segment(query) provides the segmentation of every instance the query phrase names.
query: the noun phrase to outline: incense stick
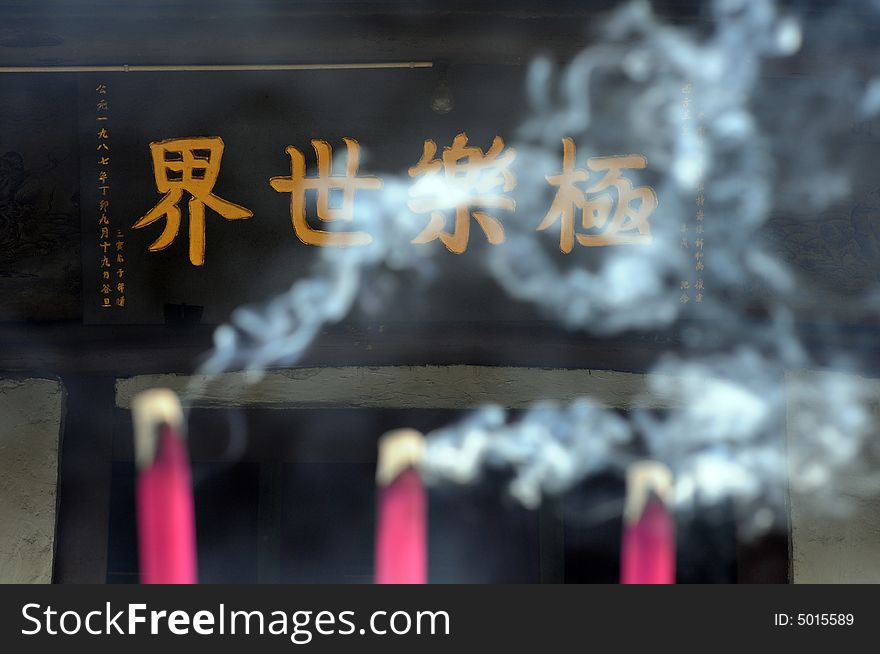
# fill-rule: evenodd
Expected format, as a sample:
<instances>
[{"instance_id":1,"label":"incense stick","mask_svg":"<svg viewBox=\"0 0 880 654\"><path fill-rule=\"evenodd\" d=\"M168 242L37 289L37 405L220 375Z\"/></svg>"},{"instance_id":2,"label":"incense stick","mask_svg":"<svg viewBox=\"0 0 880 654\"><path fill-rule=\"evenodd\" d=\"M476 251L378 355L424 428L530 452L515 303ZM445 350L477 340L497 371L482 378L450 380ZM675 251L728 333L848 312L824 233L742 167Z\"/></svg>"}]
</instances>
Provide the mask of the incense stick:
<instances>
[{"instance_id":1,"label":"incense stick","mask_svg":"<svg viewBox=\"0 0 880 654\"><path fill-rule=\"evenodd\" d=\"M189 584L197 582L197 572L194 513L191 478L185 440L182 411L177 396L168 389L154 389L139 394L132 403L135 437L135 455L137 471L136 492L141 582L147 584Z\"/></svg>"},{"instance_id":2,"label":"incense stick","mask_svg":"<svg viewBox=\"0 0 880 654\"><path fill-rule=\"evenodd\" d=\"M621 557L621 584L675 584L675 530L673 518L669 509L669 504L673 483L672 473L664 464L652 461L643 461L631 465L627 472L627 491L624 513L624 526Z\"/></svg>"},{"instance_id":3,"label":"incense stick","mask_svg":"<svg viewBox=\"0 0 880 654\"><path fill-rule=\"evenodd\" d=\"M427 505L425 489L417 468L421 460L424 447L424 435L414 430L406 429L389 432L380 439L377 470L378 508L376 540L375 579L376 584L427 584Z\"/></svg>"}]
</instances>

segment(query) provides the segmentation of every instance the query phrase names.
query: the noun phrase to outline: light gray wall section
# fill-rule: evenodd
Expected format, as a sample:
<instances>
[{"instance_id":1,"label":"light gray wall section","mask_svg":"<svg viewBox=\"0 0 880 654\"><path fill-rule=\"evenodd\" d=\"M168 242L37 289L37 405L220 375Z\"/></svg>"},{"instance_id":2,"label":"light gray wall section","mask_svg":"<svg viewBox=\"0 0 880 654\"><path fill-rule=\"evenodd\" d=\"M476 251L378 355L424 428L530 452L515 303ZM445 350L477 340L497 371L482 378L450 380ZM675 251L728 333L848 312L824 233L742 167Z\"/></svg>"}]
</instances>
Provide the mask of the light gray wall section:
<instances>
[{"instance_id":1,"label":"light gray wall section","mask_svg":"<svg viewBox=\"0 0 880 654\"><path fill-rule=\"evenodd\" d=\"M791 532L791 578L794 583L880 583L880 495L876 494L877 489L866 488L862 493L856 494L847 489L859 486L848 482L862 482L864 478L852 479L832 477L835 488L830 490L838 493L843 505L838 510L812 493L799 492L796 471L790 471L790 510ZM788 390L788 441L790 457L793 449L798 447L798 435L791 426L796 422L791 418L798 408L791 398L791 383L813 384L837 377L861 389L872 403L872 414L877 417L880 395L880 380L820 371L797 371L786 374ZM880 421L875 420L873 438L880 438Z\"/></svg>"},{"instance_id":2,"label":"light gray wall section","mask_svg":"<svg viewBox=\"0 0 880 654\"><path fill-rule=\"evenodd\" d=\"M58 381L43 379L0 379L0 583L51 583L54 552L59 448L64 399L63 385Z\"/></svg>"},{"instance_id":3,"label":"light gray wall section","mask_svg":"<svg viewBox=\"0 0 880 654\"><path fill-rule=\"evenodd\" d=\"M622 372L581 369L552 369L456 365L452 366L409 366L302 368L270 372L260 376L243 373L228 373L212 377L186 376L171 374L137 376L116 381L116 406L128 409L134 396L140 391L154 387L168 387L180 393L184 401L194 406L215 407L234 405L285 408L440 408L459 409L493 403L512 408L522 408L540 400L569 401L579 397L589 396L609 407L669 407L677 404L667 398L658 398L647 393L646 375Z\"/></svg>"},{"instance_id":4,"label":"light gray wall section","mask_svg":"<svg viewBox=\"0 0 880 654\"><path fill-rule=\"evenodd\" d=\"M792 579L794 583L880 583L880 503L876 498L870 501L863 499L852 499L852 506L842 515L813 511L809 502L796 500L792 501Z\"/></svg>"}]
</instances>

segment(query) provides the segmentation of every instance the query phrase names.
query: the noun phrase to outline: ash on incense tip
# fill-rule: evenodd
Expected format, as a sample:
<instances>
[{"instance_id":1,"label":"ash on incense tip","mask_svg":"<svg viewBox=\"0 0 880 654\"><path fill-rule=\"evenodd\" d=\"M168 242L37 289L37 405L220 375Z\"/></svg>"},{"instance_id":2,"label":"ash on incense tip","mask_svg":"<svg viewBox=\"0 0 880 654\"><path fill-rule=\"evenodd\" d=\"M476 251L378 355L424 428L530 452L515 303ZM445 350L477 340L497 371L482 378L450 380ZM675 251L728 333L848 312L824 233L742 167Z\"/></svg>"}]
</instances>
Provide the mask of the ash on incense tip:
<instances>
[{"instance_id":1,"label":"ash on incense tip","mask_svg":"<svg viewBox=\"0 0 880 654\"><path fill-rule=\"evenodd\" d=\"M624 511L624 520L628 523L634 523L641 519L652 497L668 506L673 488L673 476L671 471L665 464L655 461L646 461L635 462L626 471L626 486L627 490Z\"/></svg>"},{"instance_id":2,"label":"ash on incense tip","mask_svg":"<svg viewBox=\"0 0 880 654\"><path fill-rule=\"evenodd\" d=\"M132 399L132 412L134 427L135 460L138 470L151 466L156 458L160 434L163 426L168 426L179 439L185 435L183 412L177 395L169 389L157 388L141 392Z\"/></svg>"},{"instance_id":3,"label":"ash on incense tip","mask_svg":"<svg viewBox=\"0 0 880 654\"><path fill-rule=\"evenodd\" d=\"M386 433L379 441L378 461L376 475L377 484L381 486L387 486L400 476L407 469L416 469L421 463L425 448L425 440L422 433L413 429L398 429Z\"/></svg>"}]
</instances>

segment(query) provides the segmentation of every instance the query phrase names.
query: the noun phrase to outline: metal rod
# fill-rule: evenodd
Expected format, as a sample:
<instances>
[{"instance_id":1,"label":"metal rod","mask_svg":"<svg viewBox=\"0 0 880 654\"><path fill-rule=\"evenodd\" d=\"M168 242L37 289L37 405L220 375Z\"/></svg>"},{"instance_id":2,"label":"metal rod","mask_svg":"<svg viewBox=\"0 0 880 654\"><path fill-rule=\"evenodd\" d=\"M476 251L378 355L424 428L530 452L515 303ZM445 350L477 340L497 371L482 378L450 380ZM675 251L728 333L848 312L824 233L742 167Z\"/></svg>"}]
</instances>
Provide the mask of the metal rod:
<instances>
[{"instance_id":1,"label":"metal rod","mask_svg":"<svg viewBox=\"0 0 880 654\"><path fill-rule=\"evenodd\" d=\"M0 67L0 73L97 73L120 72L193 72L234 71L289 71L334 70L383 69L408 69L433 67L433 61L412 61L407 62L342 63L336 64L319 63L313 64L263 64L207 65L120 65L98 66L8 66Z\"/></svg>"}]
</instances>

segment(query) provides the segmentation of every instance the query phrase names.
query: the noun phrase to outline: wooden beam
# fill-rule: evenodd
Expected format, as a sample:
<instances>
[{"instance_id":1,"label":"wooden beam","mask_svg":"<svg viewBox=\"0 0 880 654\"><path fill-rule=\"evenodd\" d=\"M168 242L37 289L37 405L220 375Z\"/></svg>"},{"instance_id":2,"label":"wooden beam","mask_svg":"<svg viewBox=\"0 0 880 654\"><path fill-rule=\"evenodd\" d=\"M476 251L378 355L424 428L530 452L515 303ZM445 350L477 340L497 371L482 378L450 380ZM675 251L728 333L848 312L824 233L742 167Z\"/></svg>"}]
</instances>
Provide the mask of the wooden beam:
<instances>
[{"instance_id":1,"label":"wooden beam","mask_svg":"<svg viewBox=\"0 0 880 654\"><path fill-rule=\"evenodd\" d=\"M273 408L430 408L463 409L495 404L510 408L525 408L541 400L565 402L588 396L605 406L617 408L666 408L681 406L679 402L653 396L649 391L646 375L623 372L583 369L552 369L454 365L446 366L331 367L278 370L259 375L239 372L211 376L189 376L172 374L146 375L118 380L116 386L116 406L128 409L134 396L148 388L167 387L179 393L183 402L190 406L207 407L251 406ZM665 387L672 387L675 380L663 378L659 383Z\"/></svg>"},{"instance_id":2,"label":"wooden beam","mask_svg":"<svg viewBox=\"0 0 880 654\"><path fill-rule=\"evenodd\" d=\"M591 337L583 333L568 331L550 322L486 323L383 324L352 326L336 326L325 329L297 363L302 366L331 366L440 365L457 364L609 369L645 372L664 352L677 351L682 347L680 337L672 333L628 335L605 339ZM211 350L213 327L204 325L181 329L165 326L106 326L58 323L24 325L0 324L0 370L58 374L95 374L119 377L156 373L192 373Z\"/></svg>"},{"instance_id":3,"label":"wooden beam","mask_svg":"<svg viewBox=\"0 0 880 654\"><path fill-rule=\"evenodd\" d=\"M478 3L450 2L232 2L219 0L210 2L100 2L0 3L3 28L0 32L0 64L5 65L134 65L251 63L309 63L329 60L382 61L418 55L418 59L446 58L456 63L499 63L522 64L539 52L553 53L562 59L571 57L588 43L587 32L616 4L615 0L574 1L558 0L550 6L513 0ZM669 20L690 21L700 17L699 3L666 0L657 2L659 12Z\"/></svg>"}]
</instances>

